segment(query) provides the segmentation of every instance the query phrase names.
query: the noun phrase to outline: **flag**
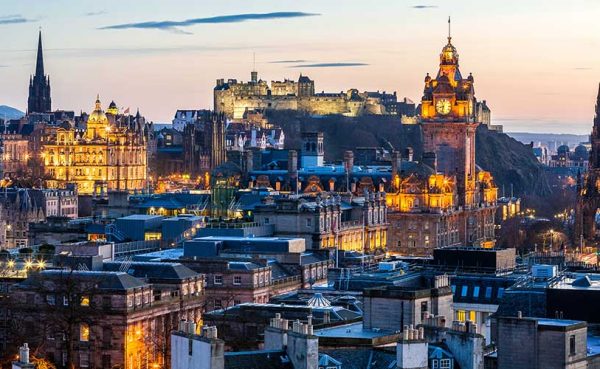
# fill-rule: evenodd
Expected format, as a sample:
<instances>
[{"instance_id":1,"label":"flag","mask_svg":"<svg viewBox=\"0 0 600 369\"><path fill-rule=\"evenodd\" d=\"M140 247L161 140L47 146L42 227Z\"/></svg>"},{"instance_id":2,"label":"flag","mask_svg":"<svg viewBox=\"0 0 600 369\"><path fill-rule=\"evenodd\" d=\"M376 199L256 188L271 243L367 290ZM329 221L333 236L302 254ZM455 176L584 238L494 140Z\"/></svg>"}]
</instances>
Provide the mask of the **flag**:
<instances>
[{"instance_id":1,"label":"flag","mask_svg":"<svg viewBox=\"0 0 600 369\"><path fill-rule=\"evenodd\" d=\"M124 114L129 114L130 110L129 106L128 109L127 107L124 111Z\"/></svg>"}]
</instances>

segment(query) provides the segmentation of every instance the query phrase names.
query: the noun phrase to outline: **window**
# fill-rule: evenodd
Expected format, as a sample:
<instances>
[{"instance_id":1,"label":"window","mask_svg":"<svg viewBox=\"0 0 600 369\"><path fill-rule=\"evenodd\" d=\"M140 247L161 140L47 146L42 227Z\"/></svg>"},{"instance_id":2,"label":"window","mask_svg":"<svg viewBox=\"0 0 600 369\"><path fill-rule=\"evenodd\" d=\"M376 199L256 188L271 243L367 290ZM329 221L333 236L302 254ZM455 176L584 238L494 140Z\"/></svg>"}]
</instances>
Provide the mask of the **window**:
<instances>
[{"instance_id":1,"label":"window","mask_svg":"<svg viewBox=\"0 0 600 369\"><path fill-rule=\"evenodd\" d=\"M486 299L490 299L492 294L492 287L486 287L485 296Z\"/></svg>"},{"instance_id":2,"label":"window","mask_svg":"<svg viewBox=\"0 0 600 369\"><path fill-rule=\"evenodd\" d=\"M265 219L264 217L264 222L265 224L269 224L270 220L267 216Z\"/></svg>"},{"instance_id":3,"label":"window","mask_svg":"<svg viewBox=\"0 0 600 369\"><path fill-rule=\"evenodd\" d=\"M127 299L127 306L129 307L133 307L133 298L132 296L128 296Z\"/></svg>"},{"instance_id":4,"label":"window","mask_svg":"<svg viewBox=\"0 0 600 369\"><path fill-rule=\"evenodd\" d=\"M239 300L235 299L234 301L234 305L238 305L241 304L241 300Z\"/></svg>"},{"instance_id":5,"label":"window","mask_svg":"<svg viewBox=\"0 0 600 369\"><path fill-rule=\"evenodd\" d=\"M306 227L310 227L312 226L312 222L310 218L307 218L306 221Z\"/></svg>"},{"instance_id":6,"label":"window","mask_svg":"<svg viewBox=\"0 0 600 369\"><path fill-rule=\"evenodd\" d=\"M90 300L89 296L85 296L85 295L81 297L81 300L80 305L83 306L89 306L90 304Z\"/></svg>"},{"instance_id":7,"label":"window","mask_svg":"<svg viewBox=\"0 0 600 369\"><path fill-rule=\"evenodd\" d=\"M473 291L473 296L474 298L478 298L479 296L480 287L478 286L474 286Z\"/></svg>"},{"instance_id":8,"label":"window","mask_svg":"<svg viewBox=\"0 0 600 369\"><path fill-rule=\"evenodd\" d=\"M441 359L440 362L440 369L450 369L451 367L451 360L449 359Z\"/></svg>"},{"instance_id":9,"label":"window","mask_svg":"<svg viewBox=\"0 0 600 369\"><path fill-rule=\"evenodd\" d=\"M236 285L240 285L242 282L242 277L240 276L234 276L233 279L233 284Z\"/></svg>"},{"instance_id":10,"label":"window","mask_svg":"<svg viewBox=\"0 0 600 369\"><path fill-rule=\"evenodd\" d=\"M85 323L81 323L80 326L80 341L83 342L88 342L90 337L90 330L89 325Z\"/></svg>"},{"instance_id":11,"label":"window","mask_svg":"<svg viewBox=\"0 0 600 369\"><path fill-rule=\"evenodd\" d=\"M260 284L264 283L264 274L261 273L259 276L259 283L262 283Z\"/></svg>"},{"instance_id":12,"label":"window","mask_svg":"<svg viewBox=\"0 0 600 369\"><path fill-rule=\"evenodd\" d=\"M504 297L503 296L504 290L504 288L499 288L498 291L497 297L500 298Z\"/></svg>"},{"instance_id":13,"label":"window","mask_svg":"<svg viewBox=\"0 0 600 369\"><path fill-rule=\"evenodd\" d=\"M46 300L48 304L48 305L52 305L53 307L55 304L55 296L53 295L48 295L46 296Z\"/></svg>"},{"instance_id":14,"label":"window","mask_svg":"<svg viewBox=\"0 0 600 369\"><path fill-rule=\"evenodd\" d=\"M455 285L451 285L451 290L453 295L456 291L456 286Z\"/></svg>"},{"instance_id":15,"label":"window","mask_svg":"<svg viewBox=\"0 0 600 369\"><path fill-rule=\"evenodd\" d=\"M221 275L215 275L213 279L214 280L214 284L219 284L219 285L223 283L223 276Z\"/></svg>"},{"instance_id":16,"label":"window","mask_svg":"<svg viewBox=\"0 0 600 369\"><path fill-rule=\"evenodd\" d=\"M473 322L476 322L476 311L469 311L469 320Z\"/></svg>"},{"instance_id":17,"label":"window","mask_svg":"<svg viewBox=\"0 0 600 369\"><path fill-rule=\"evenodd\" d=\"M432 362L432 369L438 369L439 367L439 360L435 359L433 359Z\"/></svg>"},{"instance_id":18,"label":"window","mask_svg":"<svg viewBox=\"0 0 600 369\"><path fill-rule=\"evenodd\" d=\"M222 301L219 299L215 299L214 301L214 305L215 309L221 309L222 307Z\"/></svg>"},{"instance_id":19,"label":"window","mask_svg":"<svg viewBox=\"0 0 600 369\"><path fill-rule=\"evenodd\" d=\"M576 354L576 339L575 335L571 335L569 339L569 353L571 356Z\"/></svg>"},{"instance_id":20,"label":"window","mask_svg":"<svg viewBox=\"0 0 600 369\"><path fill-rule=\"evenodd\" d=\"M87 353L80 353L80 360L79 358L80 363L80 367L85 368L89 367L89 354Z\"/></svg>"},{"instance_id":21,"label":"window","mask_svg":"<svg viewBox=\"0 0 600 369\"><path fill-rule=\"evenodd\" d=\"M466 297L468 293L468 286L462 286L461 295L462 297Z\"/></svg>"},{"instance_id":22,"label":"window","mask_svg":"<svg viewBox=\"0 0 600 369\"><path fill-rule=\"evenodd\" d=\"M466 311L464 310L457 310L457 320L463 322L466 320Z\"/></svg>"}]
</instances>

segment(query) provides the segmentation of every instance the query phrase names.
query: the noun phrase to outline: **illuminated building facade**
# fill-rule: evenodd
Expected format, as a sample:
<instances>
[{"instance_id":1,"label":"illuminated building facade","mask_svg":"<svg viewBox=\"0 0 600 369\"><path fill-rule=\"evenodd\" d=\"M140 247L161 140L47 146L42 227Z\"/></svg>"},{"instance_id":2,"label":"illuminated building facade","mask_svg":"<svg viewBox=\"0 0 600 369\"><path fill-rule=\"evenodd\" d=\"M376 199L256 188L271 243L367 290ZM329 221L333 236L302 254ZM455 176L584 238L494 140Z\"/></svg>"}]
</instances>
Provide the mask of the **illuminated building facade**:
<instances>
[{"instance_id":1,"label":"illuminated building facade","mask_svg":"<svg viewBox=\"0 0 600 369\"><path fill-rule=\"evenodd\" d=\"M78 194L102 194L112 190L139 192L146 189L147 167L146 145L148 128L138 113L132 121L129 116L116 115L116 106L106 113L102 109L100 101L97 98L94 111L88 116L86 129L82 130L69 126L47 127L43 139L43 157L45 172L51 179L47 182L50 188L63 188L69 183L76 183Z\"/></svg>"},{"instance_id":2,"label":"illuminated building facade","mask_svg":"<svg viewBox=\"0 0 600 369\"><path fill-rule=\"evenodd\" d=\"M28 171L28 162L30 158L29 149L29 140L19 133L8 133L0 134L0 140L2 148L2 152L1 161L4 178L13 178L25 176Z\"/></svg>"},{"instance_id":3,"label":"illuminated building facade","mask_svg":"<svg viewBox=\"0 0 600 369\"><path fill-rule=\"evenodd\" d=\"M254 213L254 220L262 224L272 224L274 228L274 234L281 237L297 236L306 239L306 249L333 249L337 246L341 250L348 251L373 252L386 249L388 227L386 202L384 193L371 193L365 192L362 197L354 196L339 196L322 192L316 196L309 195L279 198L255 208Z\"/></svg>"},{"instance_id":4,"label":"illuminated building facade","mask_svg":"<svg viewBox=\"0 0 600 369\"><path fill-rule=\"evenodd\" d=\"M473 75L463 78L459 68L459 56L449 37L440 55L440 66L436 78L431 78L427 73L421 107L421 123L424 145L422 162L426 170L401 177L397 158L393 158L392 185L387 197L390 210L388 217L390 224L389 249L403 254L420 255L429 255L434 248L455 245L490 247L494 246L494 225L497 195L497 188L490 173L477 168L475 162L475 133L479 122L474 108L477 102L474 96Z\"/></svg>"},{"instance_id":5,"label":"illuminated building facade","mask_svg":"<svg viewBox=\"0 0 600 369\"><path fill-rule=\"evenodd\" d=\"M286 79L282 81L272 81L270 85L265 81L259 80L257 72L253 71L249 82L243 82L232 79L227 80L219 79L214 89L214 112L225 114L228 119L241 119L251 111L268 109L277 110L294 110L314 115L338 114L348 116L358 116L368 114L378 115L393 114L396 109L397 100L395 94L360 92L355 89L350 89L345 92L331 93L315 93L314 81L306 76L300 75L297 81ZM386 108L386 107L394 106L389 113Z\"/></svg>"}]
</instances>

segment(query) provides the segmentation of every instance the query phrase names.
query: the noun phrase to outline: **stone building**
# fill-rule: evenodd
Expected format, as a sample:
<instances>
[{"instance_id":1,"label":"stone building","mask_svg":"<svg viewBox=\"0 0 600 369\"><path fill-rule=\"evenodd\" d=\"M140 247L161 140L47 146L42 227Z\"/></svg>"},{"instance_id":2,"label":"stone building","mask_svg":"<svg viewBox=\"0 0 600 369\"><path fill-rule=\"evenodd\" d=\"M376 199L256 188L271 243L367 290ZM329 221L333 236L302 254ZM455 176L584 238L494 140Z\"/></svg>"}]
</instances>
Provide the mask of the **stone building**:
<instances>
[{"instance_id":1,"label":"stone building","mask_svg":"<svg viewBox=\"0 0 600 369\"><path fill-rule=\"evenodd\" d=\"M224 163L226 159L226 146L225 131L227 122L224 115L208 111L200 111L194 123L185 125L183 132L183 160L185 173L190 175L192 178L201 177L208 188L211 172Z\"/></svg>"},{"instance_id":2,"label":"stone building","mask_svg":"<svg viewBox=\"0 0 600 369\"><path fill-rule=\"evenodd\" d=\"M338 114L348 116L357 116L365 114L388 114L385 106L393 103L389 98L395 98L395 95L364 92L360 92L355 89L350 89L345 92L333 93L315 93L314 81L306 76L300 75L298 81L287 80L281 81L272 81L270 86L266 81L258 79L257 72L253 71L250 82L239 82L235 79L218 79L214 91L214 112L225 114L228 119L242 119L248 111L269 109L278 110L293 110L307 113L313 115L319 115Z\"/></svg>"},{"instance_id":3,"label":"stone building","mask_svg":"<svg viewBox=\"0 0 600 369\"><path fill-rule=\"evenodd\" d=\"M97 98L94 111L88 116L85 130L78 129L67 123L57 127L47 127L42 138L43 142L43 150L42 154L45 173L52 178L48 182L50 188L63 188L70 183L76 184L78 193L86 195L93 194L103 194L114 190L132 192L137 192L147 189L147 157L146 148L148 128L139 113L131 121L130 116L118 115L103 112L99 98Z\"/></svg>"},{"instance_id":4,"label":"stone building","mask_svg":"<svg viewBox=\"0 0 600 369\"><path fill-rule=\"evenodd\" d=\"M447 275L426 276L415 272L412 276L407 276L398 286L390 285L380 287L366 288L363 292L363 324L365 328L370 329L378 328L383 330L396 331L402 330L404 326L409 325L415 326L424 322L426 317L430 315L446 317L446 325L449 326L450 322L449 317L453 316L452 293Z\"/></svg>"},{"instance_id":5,"label":"stone building","mask_svg":"<svg viewBox=\"0 0 600 369\"><path fill-rule=\"evenodd\" d=\"M50 270L32 274L23 282L15 286L11 298L13 309L10 313L22 323L18 328L18 336L24 335L32 346L42 355L60 368L65 368L70 363L78 368L135 368L150 369L158 366L164 367L170 355L170 334L181 319L200 322L203 305L203 277L179 264L170 263L132 263L128 274L120 271L121 263L106 266L109 271L80 271Z\"/></svg>"},{"instance_id":6,"label":"stone building","mask_svg":"<svg viewBox=\"0 0 600 369\"><path fill-rule=\"evenodd\" d=\"M362 197L331 195L324 193L315 196L292 196L274 199L256 207L254 211L254 220L260 223L273 224L275 235L301 237L305 239L307 249L332 249L337 246L339 250L372 252L385 249L387 241L387 209L385 203L385 194L365 192Z\"/></svg>"},{"instance_id":7,"label":"stone building","mask_svg":"<svg viewBox=\"0 0 600 369\"><path fill-rule=\"evenodd\" d=\"M3 178L7 178L11 179L19 177L24 177L29 171L28 164L30 157L29 143L28 139L21 134L8 132L0 133L0 139L2 151L1 158L1 162L3 174Z\"/></svg>"}]
</instances>

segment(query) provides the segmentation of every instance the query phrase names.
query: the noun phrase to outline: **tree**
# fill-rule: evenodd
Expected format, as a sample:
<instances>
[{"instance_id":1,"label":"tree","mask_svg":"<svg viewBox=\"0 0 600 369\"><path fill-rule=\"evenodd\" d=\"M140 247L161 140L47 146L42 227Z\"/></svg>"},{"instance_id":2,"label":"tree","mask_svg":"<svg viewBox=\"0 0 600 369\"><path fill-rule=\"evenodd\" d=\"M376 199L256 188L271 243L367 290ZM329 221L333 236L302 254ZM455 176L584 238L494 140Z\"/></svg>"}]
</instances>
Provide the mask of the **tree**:
<instances>
[{"instance_id":1,"label":"tree","mask_svg":"<svg viewBox=\"0 0 600 369\"><path fill-rule=\"evenodd\" d=\"M78 342L89 341L94 318L103 310L98 307L100 303L97 298L99 280L91 275L82 275L72 271L62 270L45 273L30 273L28 279L15 289L7 301L12 314L16 319L11 320L9 330L16 339L12 340L15 346L27 341L32 346L32 355L42 357L49 340L53 342L63 341L66 354L66 368L74 369L76 364L74 344Z\"/></svg>"}]
</instances>

